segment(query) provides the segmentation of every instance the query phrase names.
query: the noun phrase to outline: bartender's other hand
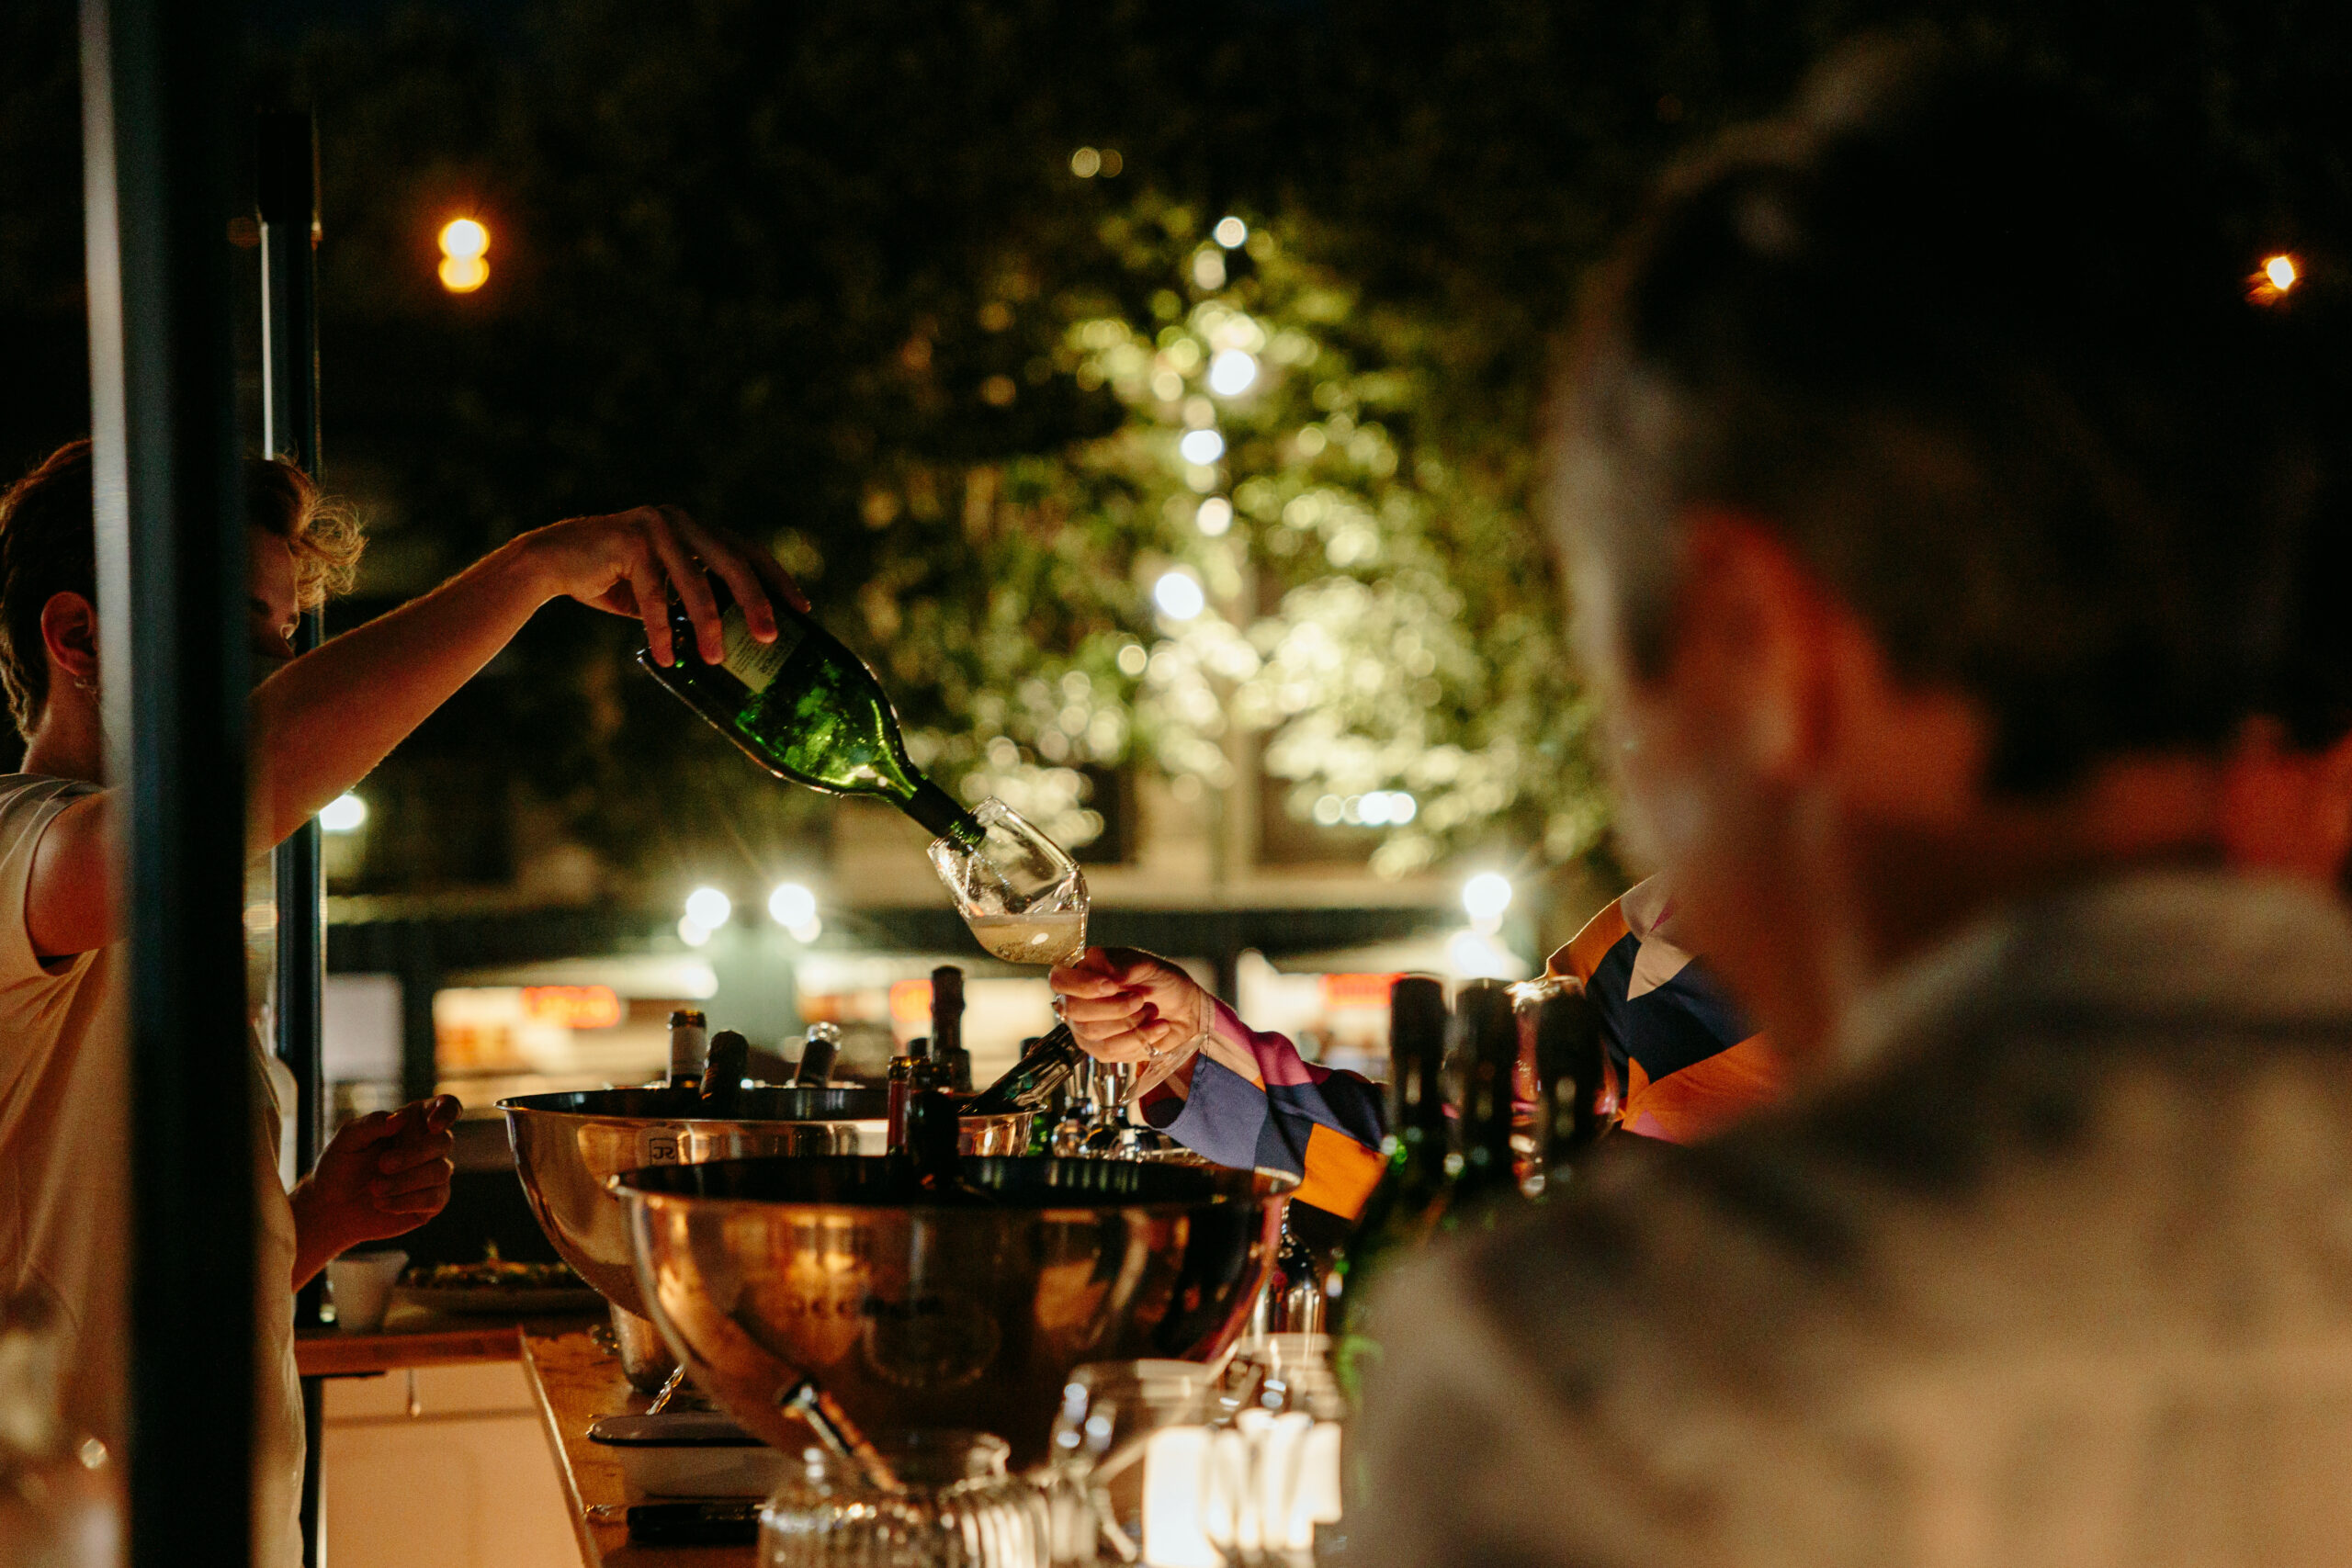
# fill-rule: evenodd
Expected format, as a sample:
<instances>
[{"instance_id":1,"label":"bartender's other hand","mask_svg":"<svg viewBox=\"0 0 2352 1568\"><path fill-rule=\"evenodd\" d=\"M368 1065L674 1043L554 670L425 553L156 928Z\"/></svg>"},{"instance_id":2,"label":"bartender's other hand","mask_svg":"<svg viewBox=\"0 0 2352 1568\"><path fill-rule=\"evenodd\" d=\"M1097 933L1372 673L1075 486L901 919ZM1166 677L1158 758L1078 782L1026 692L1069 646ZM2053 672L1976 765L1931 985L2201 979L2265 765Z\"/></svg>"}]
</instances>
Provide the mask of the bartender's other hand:
<instances>
[{"instance_id":1,"label":"bartender's other hand","mask_svg":"<svg viewBox=\"0 0 2352 1568\"><path fill-rule=\"evenodd\" d=\"M515 541L533 565L547 596L569 596L612 614L642 620L651 655L662 665L675 662L667 606L673 592L695 625L699 653L704 662L716 663L723 657L725 638L705 570L725 581L756 640L770 644L776 637L775 599L806 612L809 604L794 581L768 551L723 528L695 522L681 507L641 506L621 513L570 519L537 529Z\"/></svg>"},{"instance_id":2,"label":"bartender's other hand","mask_svg":"<svg viewBox=\"0 0 2352 1568\"><path fill-rule=\"evenodd\" d=\"M330 1256L354 1244L404 1235L441 1211L448 1201L454 1172L452 1128L462 1107L455 1097L443 1095L356 1119L339 1130L295 1195L299 1224L322 1226L322 1239L331 1244Z\"/></svg>"},{"instance_id":3,"label":"bartender's other hand","mask_svg":"<svg viewBox=\"0 0 2352 1568\"><path fill-rule=\"evenodd\" d=\"M1214 1018L1214 999L1176 964L1139 949L1091 947L1074 964L1052 970L1048 979L1060 1002L1059 1012L1082 1047L1098 1059L1112 1062L1139 1061L1155 1053L1192 1043L1206 1032Z\"/></svg>"}]
</instances>

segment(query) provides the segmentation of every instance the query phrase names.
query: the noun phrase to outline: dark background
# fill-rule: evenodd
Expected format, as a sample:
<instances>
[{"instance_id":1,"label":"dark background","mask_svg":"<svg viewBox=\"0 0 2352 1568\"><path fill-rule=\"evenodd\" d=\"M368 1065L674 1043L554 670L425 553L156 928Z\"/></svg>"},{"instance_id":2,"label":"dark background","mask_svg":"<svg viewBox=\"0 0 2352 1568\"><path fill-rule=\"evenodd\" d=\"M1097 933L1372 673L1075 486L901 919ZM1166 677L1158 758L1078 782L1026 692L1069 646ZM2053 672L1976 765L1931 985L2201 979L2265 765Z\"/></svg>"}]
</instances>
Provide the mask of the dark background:
<instances>
[{"instance_id":1,"label":"dark background","mask_svg":"<svg viewBox=\"0 0 2352 1568\"><path fill-rule=\"evenodd\" d=\"M2291 247L2327 282L2352 228L2352 177L2337 131L2352 9L2330 4L1890 5L1219 0L1177 5L575 0L415 6L268 3L256 18L254 96L317 105L323 162L322 333L328 480L363 501L375 541L360 596L334 612L342 626L421 590L513 533L554 517L664 498L771 539L821 597L844 603L884 574L901 599L956 598L985 567L944 523L910 513L879 525L860 506L870 479L1049 452L1119 423L1110 394L1033 373L1078 299L1144 312L1140 283L1103 238L1106 221L1142 199L1278 221L1360 291L1360 310L1428 383L1415 437L1522 510L1532 481L1532 434L1556 332L1586 276L1663 162L1715 128L1777 105L1823 50L1865 28L1928 21L2060 66L2165 137L2203 149L2181 169L2183 193L2219 191L2248 258ZM742 832L741 801L692 808L710 742L646 682L622 679L630 629L559 607L420 732L371 784L373 888L396 891L498 881L514 868L515 799L612 858L676 853L680 833ZM0 466L14 473L86 424L74 17L70 5L10 3L0 20ZM491 224L492 286L454 298L434 282L437 221L461 209ZM956 718L954 679L901 682L898 694L918 723ZM752 831L793 833L813 806L798 794L763 792ZM2095 291L2112 259L2051 256L2051 288ZM1078 145L1118 149L1118 178L1072 179ZM978 391L1001 375L1025 389L1007 406ZM978 325L994 300L1013 301L1010 326Z\"/></svg>"}]
</instances>

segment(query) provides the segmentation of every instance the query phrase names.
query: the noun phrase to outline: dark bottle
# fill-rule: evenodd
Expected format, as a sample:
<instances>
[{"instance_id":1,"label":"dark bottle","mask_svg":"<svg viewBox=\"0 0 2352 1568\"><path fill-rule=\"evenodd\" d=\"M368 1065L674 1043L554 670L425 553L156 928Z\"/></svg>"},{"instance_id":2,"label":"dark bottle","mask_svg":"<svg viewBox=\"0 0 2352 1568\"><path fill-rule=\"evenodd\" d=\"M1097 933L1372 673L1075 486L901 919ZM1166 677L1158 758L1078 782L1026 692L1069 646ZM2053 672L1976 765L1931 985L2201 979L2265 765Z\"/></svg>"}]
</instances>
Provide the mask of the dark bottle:
<instances>
[{"instance_id":1,"label":"dark bottle","mask_svg":"<svg viewBox=\"0 0 2352 1568\"><path fill-rule=\"evenodd\" d=\"M1331 1303L1340 1328L1352 1335L1361 1329L1364 1293L1382 1269L1425 1241L1447 1190L1445 1166L1449 1142L1442 1078L1447 1015L1442 985L1431 977L1404 976L1392 988L1389 1100L1384 1148L1388 1163L1330 1269Z\"/></svg>"},{"instance_id":2,"label":"dark bottle","mask_svg":"<svg viewBox=\"0 0 2352 1568\"><path fill-rule=\"evenodd\" d=\"M1608 1088L1609 1066L1599 1010L1582 988L1563 983L1544 998L1535 1015L1536 1158L1524 1184L1531 1197L1548 1199L1564 1193L1574 1163L1606 1127L1600 1108Z\"/></svg>"},{"instance_id":3,"label":"dark bottle","mask_svg":"<svg viewBox=\"0 0 2352 1568\"><path fill-rule=\"evenodd\" d=\"M832 1068L838 1055L840 1033L839 1026L818 1021L808 1026L802 1052L792 1079L794 1087L823 1087L830 1082Z\"/></svg>"},{"instance_id":4,"label":"dark bottle","mask_svg":"<svg viewBox=\"0 0 2352 1568\"><path fill-rule=\"evenodd\" d=\"M1035 1043L1011 1069L963 1106L966 1115L997 1115L1045 1110L1061 1087L1071 1077L1087 1055L1066 1024L1060 1024Z\"/></svg>"},{"instance_id":5,"label":"dark bottle","mask_svg":"<svg viewBox=\"0 0 2352 1568\"><path fill-rule=\"evenodd\" d=\"M707 1051L707 1018L699 1010L674 1010L669 1017L670 1057L666 1082L671 1089L695 1089L702 1078Z\"/></svg>"},{"instance_id":6,"label":"dark bottle","mask_svg":"<svg viewBox=\"0 0 2352 1568\"><path fill-rule=\"evenodd\" d=\"M896 1148L903 1142L909 1106L916 1094L937 1088L928 1037L918 1036L910 1041L906 1051L892 1057L888 1070L886 1111L889 1145Z\"/></svg>"},{"instance_id":7,"label":"dark bottle","mask_svg":"<svg viewBox=\"0 0 2352 1568\"><path fill-rule=\"evenodd\" d=\"M1522 1200L1512 1142L1520 1047L1519 1021L1510 987L1497 981L1477 981L1463 987L1455 999L1454 1029L1461 1068L1460 1165L1449 1189L1442 1224L1448 1229L1491 1223L1496 1214Z\"/></svg>"},{"instance_id":8,"label":"dark bottle","mask_svg":"<svg viewBox=\"0 0 2352 1568\"><path fill-rule=\"evenodd\" d=\"M750 1044L744 1034L729 1030L711 1035L699 1090L703 1112L707 1115L724 1115L733 1109L749 1067Z\"/></svg>"},{"instance_id":9,"label":"dark bottle","mask_svg":"<svg viewBox=\"0 0 2352 1568\"><path fill-rule=\"evenodd\" d=\"M878 681L861 660L810 616L772 600L779 635L774 644L758 644L724 584L714 578L709 582L721 612L725 652L717 665L702 662L692 623L674 597L669 609L674 663L663 667L643 649L638 660L653 677L775 775L825 793L887 799L934 834L977 849L987 835L969 812L920 772L909 758L897 717Z\"/></svg>"},{"instance_id":10,"label":"dark bottle","mask_svg":"<svg viewBox=\"0 0 2352 1568\"><path fill-rule=\"evenodd\" d=\"M932 972L931 1012L932 1021L932 1054L943 1088L961 1095L973 1092L970 1057L963 1043L962 1023L965 1008L965 972L956 965L940 965Z\"/></svg>"},{"instance_id":11,"label":"dark bottle","mask_svg":"<svg viewBox=\"0 0 2352 1568\"><path fill-rule=\"evenodd\" d=\"M960 1178L960 1121L955 1100L944 1093L932 1089L910 1097L904 1120L904 1135L893 1150L910 1161L918 1186L927 1194L944 1195L964 1190Z\"/></svg>"}]
</instances>

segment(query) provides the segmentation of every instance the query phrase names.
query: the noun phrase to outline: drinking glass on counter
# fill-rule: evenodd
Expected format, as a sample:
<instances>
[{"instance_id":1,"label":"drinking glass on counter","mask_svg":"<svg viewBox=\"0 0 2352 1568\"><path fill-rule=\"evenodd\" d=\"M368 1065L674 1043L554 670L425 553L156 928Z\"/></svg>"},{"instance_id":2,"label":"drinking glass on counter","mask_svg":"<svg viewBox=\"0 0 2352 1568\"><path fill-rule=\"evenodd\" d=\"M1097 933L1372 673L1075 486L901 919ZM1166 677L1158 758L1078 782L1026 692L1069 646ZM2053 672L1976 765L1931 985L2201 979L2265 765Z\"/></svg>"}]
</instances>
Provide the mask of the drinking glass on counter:
<instances>
[{"instance_id":1,"label":"drinking glass on counter","mask_svg":"<svg viewBox=\"0 0 2352 1568\"><path fill-rule=\"evenodd\" d=\"M1088 1364L1073 1370L1052 1432L1050 1456L1043 1479L1053 1523L1055 1568L1080 1568L1106 1560L1138 1562L1143 1536L1144 1453L1154 1431L1204 1420L1213 1368L1183 1360L1145 1359Z\"/></svg>"},{"instance_id":2,"label":"drinking glass on counter","mask_svg":"<svg viewBox=\"0 0 2352 1568\"><path fill-rule=\"evenodd\" d=\"M803 1451L761 1514L760 1558L763 1568L1040 1568L1046 1562L1046 1503L1035 1484L1006 1473L1010 1446L993 1435L966 1431L927 1430L871 1437L899 1483L897 1490L879 1489L858 1469L814 1444Z\"/></svg>"},{"instance_id":3,"label":"drinking glass on counter","mask_svg":"<svg viewBox=\"0 0 2352 1568\"><path fill-rule=\"evenodd\" d=\"M1153 1434L1146 1446L1140 1561L1153 1568L1303 1568L1312 1561L1318 1539L1340 1519L1340 1441L1344 1404L1329 1368L1328 1336L1287 1333L1258 1337L1242 1344L1204 1400L1204 1424L1170 1426Z\"/></svg>"}]
</instances>

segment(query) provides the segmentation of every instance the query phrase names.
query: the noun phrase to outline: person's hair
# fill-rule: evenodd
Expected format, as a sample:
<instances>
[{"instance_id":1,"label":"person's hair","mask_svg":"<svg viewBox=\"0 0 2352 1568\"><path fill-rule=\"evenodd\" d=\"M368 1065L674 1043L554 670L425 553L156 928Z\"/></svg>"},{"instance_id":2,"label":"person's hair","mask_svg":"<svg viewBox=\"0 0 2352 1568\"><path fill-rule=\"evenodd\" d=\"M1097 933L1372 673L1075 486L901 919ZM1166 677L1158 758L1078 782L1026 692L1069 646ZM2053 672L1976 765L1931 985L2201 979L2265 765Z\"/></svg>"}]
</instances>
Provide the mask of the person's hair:
<instances>
[{"instance_id":1,"label":"person's hair","mask_svg":"<svg viewBox=\"0 0 2352 1568\"><path fill-rule=\"evenodd\" d=\"M2244 711L2278 628L2264 614L2308 484L2280 429L2265 326L2245 293L2251 263L2230 253L2189 178L2056 84L1916 39L1864 45L1830 62L1786 117L1735 132L1670 176L1587 305L1557 408L1553 511L1571 557L1602 568L1635 671L1654 676L1672 653L1682 518L1713 506L1770 529L1865 622L1901 680L1957 689L1982 703L1994 731L1986 787L2017 794L2060 790L2101 758L2138 750L2220 747Z\"/></svg>"},{"instance_id":2,"label":"person's hair","mask_svg":"<svg viewBox=\"0 0 2352 1568\"><path fill-rule=\"evenodd\" d=\"M50 671L40 623L44 608L58 592L75 592L96 601L94 491L89 442L78 439L57 449L0 494L0 682L17 728L29 739L48 697ZM349 588L365 540L348 506L323 496L307 474L285 459L254 457L243 464L243 491L248 523L287 541L293 557L300 604L308 609Z\"/></svg>"}]
</instances>

